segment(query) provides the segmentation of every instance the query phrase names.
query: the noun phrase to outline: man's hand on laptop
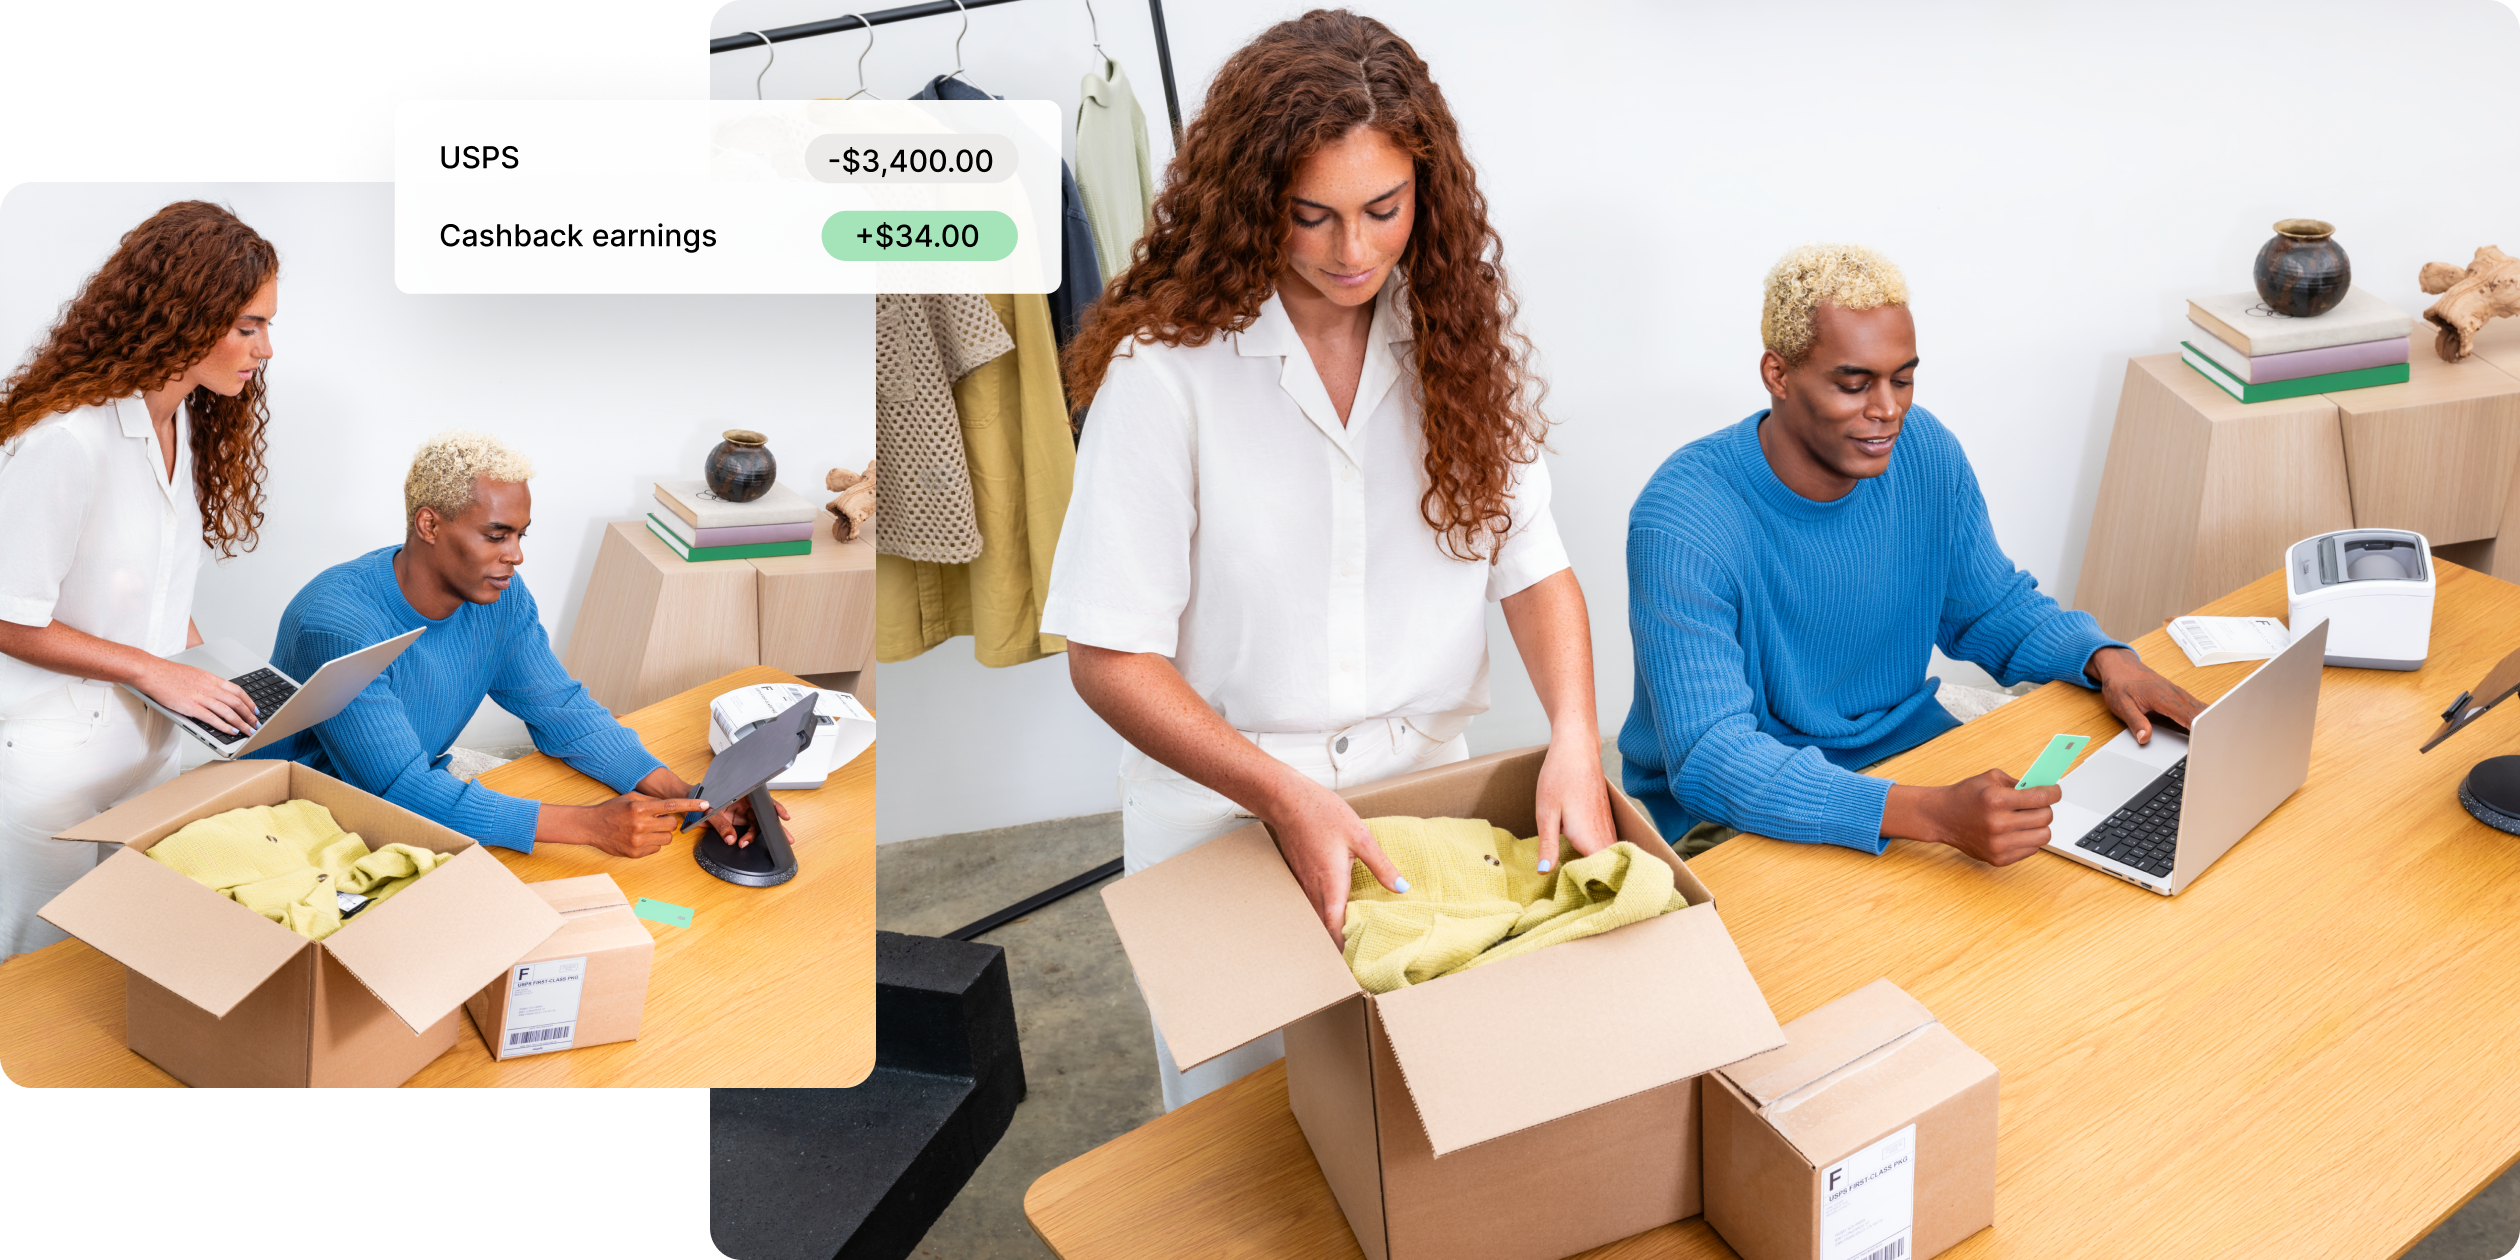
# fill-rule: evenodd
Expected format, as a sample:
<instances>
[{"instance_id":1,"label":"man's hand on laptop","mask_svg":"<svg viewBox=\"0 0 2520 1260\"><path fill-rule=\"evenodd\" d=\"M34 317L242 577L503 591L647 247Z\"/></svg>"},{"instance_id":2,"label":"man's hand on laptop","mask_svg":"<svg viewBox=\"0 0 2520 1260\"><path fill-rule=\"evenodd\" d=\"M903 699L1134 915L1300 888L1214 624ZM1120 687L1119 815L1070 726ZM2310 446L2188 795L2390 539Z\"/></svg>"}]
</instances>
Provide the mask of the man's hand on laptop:
<instances>
[{"instance_id":1,"label":"man's hand on laptop","mask_svg":"<svg viewBox=\"0 0 2520 1260\"><path fill-rule=\"evenodd\" d=\"M239 736L259 726L257 707L245 691L234 683L198 668L151 656L133 685L165 708L192 718L214 731Z\"/></svg>"},{"instance_id":2,"label":"man's hand on laptop","mask_svg":"<svg viewBox=\"0 0 2520 1260\"><path fill-rule=\"evenodd\" d=\"M697 799L661 798L634 791L593 806L574 807L543 804L534 836L537 843L576 844L589 845L616 856L642 858L663 849L681 830L681 814L706 808L706 803Z\"/></svg>"},{"instance_id":3,"label":"man's hand on laptop","mask_svg":"<svg viewBox=\"0 0 2520 1260\"><path fill-rule=\"evenodd\" d=\"M705 823L717 832L723 842L741 848L749 845L754 837L751 802L747 796L706 817ZM690 784L668 768L660 767L635 786L634 791L659 798L683 798L695 796L699 785ZM786 806L773 798L773 805L782 821L791 818Z\"/></svg>"},{"instance_id":4,"label":"man's hand on laptop","mask_svg":"<svg viewBox=\"0 0 2520 1260\"><path fill-rule=\"evenodd\" d=\"M2205 706L2200 701L2147 666L2133 650L2112 647L2096 650L2087 664L2086 673L2100 692L2104 702L2141 744L2149 744L2156 714L2184 732Z\"/></svg>"},{"instance_id":5,"label":"man's hand on laptop","mask_svg":"<svg viewBox=\"0 0 2520 1260\"><path fill-rule=\"evenodd\" d=\"M2008 865L2037 851L2049 841L2053 805L2063 797L2059 786L2015 789L2015 776L1999 768L1949 786L1891 786L1882 824L1882 835L1947 844L1980 861L1995 866Z\"/></svg>"}]
</instances>

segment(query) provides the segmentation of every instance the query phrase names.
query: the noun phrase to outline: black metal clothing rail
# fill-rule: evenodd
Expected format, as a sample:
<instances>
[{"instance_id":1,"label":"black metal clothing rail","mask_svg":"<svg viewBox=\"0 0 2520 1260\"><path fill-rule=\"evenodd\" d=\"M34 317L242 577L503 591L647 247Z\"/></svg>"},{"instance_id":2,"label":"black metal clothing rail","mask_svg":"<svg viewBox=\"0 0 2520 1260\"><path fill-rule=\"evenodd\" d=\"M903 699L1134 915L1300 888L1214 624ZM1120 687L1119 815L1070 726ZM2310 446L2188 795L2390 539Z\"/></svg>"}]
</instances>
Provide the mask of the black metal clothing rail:
<instances>
[{"instance_id":1,"label":"black metal clothing rail","mask_svg":"<svg viewBox=\"0 0 2520 1260\"><path fill-rule=\"evenodd\" d=\"M748 31L710 39L709 52L715 54L739 49L764 47L764 37L772 44L896 22L956 14L965 10L1015 2L1011 0L924 0L920 3L873 11L863 15L853 14L753 32ZM1181 143L1183 123L1161 0L1148 0L1153 31L1172 133L1176 147Z\"/></svg>"},{"instance_id":2,"label":"black metal clothing rail","mask_svg":"<svg viewBox=\"0 0 2520 1260\"><path fill-rule=\"evenodd\" d=\"M1123 874L1124 859L1113 860L946 934L946 939L970 941L987 932L1102 881Z\"/></svg>"}]
</instances>

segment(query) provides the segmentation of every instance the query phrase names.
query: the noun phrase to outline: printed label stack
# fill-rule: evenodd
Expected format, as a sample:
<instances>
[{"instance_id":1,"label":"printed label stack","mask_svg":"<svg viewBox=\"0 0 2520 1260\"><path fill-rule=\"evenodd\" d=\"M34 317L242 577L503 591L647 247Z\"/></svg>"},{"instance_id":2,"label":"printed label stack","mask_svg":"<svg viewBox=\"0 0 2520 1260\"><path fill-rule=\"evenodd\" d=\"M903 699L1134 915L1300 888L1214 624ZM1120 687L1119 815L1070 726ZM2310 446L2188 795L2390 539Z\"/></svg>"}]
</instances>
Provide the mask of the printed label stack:
<instances>
[{"instance_id":1,"label":"printed label stack","mask_svg":"<svg viewBox=\"0 0 2520 1260\"><path fill-rule=\"evenodd\" d=\"M715 497L700 480L656 483L654 500L647 518L647 528L687 562L810 555L811 540L820 518L816 505L776 483L761 498L741 504Z\"/></svg>"},{"instance_id":2,"label":"printed label stack","mask_svg":"<svg viewBox=\"0 0 2520 1260\"><path fill-rule=\"evenodd\" d=\"M2191 337L2181 343L2183 360L2191 367L2244 404L2407 382L2409 378L2409 337L2414 320L2357 288L2333 309L2312 318L2294 318L2270 310L2253 292L2190 300Z\"/></svg>"}]
</instances>

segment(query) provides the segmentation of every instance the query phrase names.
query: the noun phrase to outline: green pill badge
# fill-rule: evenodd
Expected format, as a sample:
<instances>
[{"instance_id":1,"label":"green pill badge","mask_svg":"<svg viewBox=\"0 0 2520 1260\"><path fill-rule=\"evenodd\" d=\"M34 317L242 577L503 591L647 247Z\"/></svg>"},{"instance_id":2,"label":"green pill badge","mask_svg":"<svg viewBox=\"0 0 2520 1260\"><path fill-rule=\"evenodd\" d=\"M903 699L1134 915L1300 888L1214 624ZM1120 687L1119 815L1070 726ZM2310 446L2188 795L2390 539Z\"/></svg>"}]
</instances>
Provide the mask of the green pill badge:
<instances>
[{"instance_id":1,"label":"green pill badge","mask_svg":"<svg viewBox=\"0 0 2520 1260\"><path fill-rule=\"evenodd\" d=\"M991 262L1006 259L1015 249L1018 227L1009 215L995 211L841 211L828 218L822 228L822 245L833 258L844 261L926 261Z\"/></svg>"}]
</instances>

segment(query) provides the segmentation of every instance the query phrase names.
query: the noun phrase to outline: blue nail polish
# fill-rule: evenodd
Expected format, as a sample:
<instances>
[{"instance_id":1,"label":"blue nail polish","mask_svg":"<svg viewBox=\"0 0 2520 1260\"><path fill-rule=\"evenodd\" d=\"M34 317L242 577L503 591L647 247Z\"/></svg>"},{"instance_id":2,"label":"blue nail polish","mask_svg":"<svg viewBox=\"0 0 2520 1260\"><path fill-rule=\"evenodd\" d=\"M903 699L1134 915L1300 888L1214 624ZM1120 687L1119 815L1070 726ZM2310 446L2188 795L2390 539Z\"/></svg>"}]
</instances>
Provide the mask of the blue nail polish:
<instances>
[{"instance_id":1,"label":"blue nail polish","mask_svg":"<svg viewBox=\"0 0 2520 1260\"><path fill-rule=\"evenodd\" d=\"M1403 877L1395 877L1396 881L1396 892L1405 893L1410 890L1410 883Z\"/></svg>"},{"instance_id":2,"label":"blue nail polish","mask_svg":"<svg viewBox=\"0 0 2520 1260\"><path fill-rule=\"evenodd\" d=\"M1554 864L1552 860L1546 859L1542 859L1538 864L1537 870L1541 873L1547 873L1552 869Z\"/></svg>"}]
</instances>

